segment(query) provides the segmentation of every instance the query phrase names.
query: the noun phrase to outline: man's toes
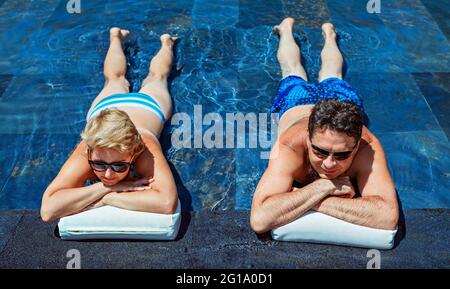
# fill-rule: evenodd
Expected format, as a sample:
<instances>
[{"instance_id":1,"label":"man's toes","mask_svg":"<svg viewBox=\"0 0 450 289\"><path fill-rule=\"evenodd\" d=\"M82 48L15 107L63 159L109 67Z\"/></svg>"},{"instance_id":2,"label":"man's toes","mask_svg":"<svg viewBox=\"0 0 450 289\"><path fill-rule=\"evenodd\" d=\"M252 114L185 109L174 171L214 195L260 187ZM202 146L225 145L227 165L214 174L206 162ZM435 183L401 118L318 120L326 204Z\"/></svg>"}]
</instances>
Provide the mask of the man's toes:
<instances>
[{"instance_id":1,"label":"man's toes","mask_svg":"<svg viewBox=\"0 0 450 289\"><path fill-rule=\"evenodd\" d=\"M282 22L282 24L293 25L295 23L295 19L292 17L289 17L285 18Z\"/></svg>"},{"instance_id":2,"label":"man's toes","mask_svg":"<svg viewBox=\"0 0 450 289\"><path fill-rule=\"evenodd\" d=\"M326 33L334 32L334 25L331 23L324 23L322 26L322 30Z\"/></svg>"},{"instance_id":3,"label":"man's toes","mask_svg":"<svg viewBox=\"0 0 450 289\"><path fill-rule=\"evenodd\" d=\"M275 34L279 34L280 30L279 32L279 26L277 25L275 26L273 26L272 29L272 33Z\"/></svg>"}]
</instances>

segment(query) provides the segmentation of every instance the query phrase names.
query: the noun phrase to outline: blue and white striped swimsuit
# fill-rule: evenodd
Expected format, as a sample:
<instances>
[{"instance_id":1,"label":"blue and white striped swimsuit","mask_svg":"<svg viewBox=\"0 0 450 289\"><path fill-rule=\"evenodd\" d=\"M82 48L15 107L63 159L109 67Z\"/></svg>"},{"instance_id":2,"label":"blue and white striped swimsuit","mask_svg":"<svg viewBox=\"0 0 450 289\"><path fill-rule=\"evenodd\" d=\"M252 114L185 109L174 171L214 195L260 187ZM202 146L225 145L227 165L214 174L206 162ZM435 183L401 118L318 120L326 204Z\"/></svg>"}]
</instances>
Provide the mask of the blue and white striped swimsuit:
<instances>
[{"instance_id":1,"label":"blue and white striped swimsuit","mask_svg":"<svg viewBox=\"0 0 450 289\"><path fill-rule=\"evenodd\" d=\"M157 115L164 124L165 118L161 108L157 102L150 96L146 94L134 92L133 93L119 94L114 94L107 97L98 102L92 110L88 117L88 121L94 116L103 110L108 108L131 107L140 107L151 111Z\"/></svg>"}]
</instances>

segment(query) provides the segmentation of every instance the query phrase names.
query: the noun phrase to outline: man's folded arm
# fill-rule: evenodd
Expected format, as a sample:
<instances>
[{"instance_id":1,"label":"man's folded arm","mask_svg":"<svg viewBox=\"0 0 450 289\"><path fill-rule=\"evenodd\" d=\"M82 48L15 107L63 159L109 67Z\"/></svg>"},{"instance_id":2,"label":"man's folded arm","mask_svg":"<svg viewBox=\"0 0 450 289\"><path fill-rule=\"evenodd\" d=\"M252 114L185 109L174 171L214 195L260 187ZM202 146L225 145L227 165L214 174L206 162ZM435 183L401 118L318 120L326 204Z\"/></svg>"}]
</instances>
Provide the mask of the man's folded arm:
<instances>
[{"instance_id":1,"label":"man's folded arm","mask_svg":"<svg viewBox=\"0 0 450 289\"><path fill-rule=\"evenodd\" d=\"M293 175L302 164L303 160L290 147L280 144L278 152L275 157L270 159L268 167L264 173L254 193L251 211L250 223L253 230L257 233L263 233L275 228L286 224L296 219L310 209L321 200L327 196L329 192L324 190L320 190L318 184L314 182L302 188L291 188L294 180Z\"/></svg>"},{"instance_id":2,"label":"man's folded arm","mask_svg":"<svg viewBox=\"0 0 450 289\"><path fill-rule=\"evenodd\" d=\"M363 149L355 159L354 164L358 169L356 176L357 183L361 193L361 197L354 199L347 199L331 196L326 198L317 204L313 209L326 214L355 224L381 229L394 229L397 225L399 213L398 202L394 184L389 172L384 152L380 142L375 139L370 145Z\"/></svg>"}]
</instances>

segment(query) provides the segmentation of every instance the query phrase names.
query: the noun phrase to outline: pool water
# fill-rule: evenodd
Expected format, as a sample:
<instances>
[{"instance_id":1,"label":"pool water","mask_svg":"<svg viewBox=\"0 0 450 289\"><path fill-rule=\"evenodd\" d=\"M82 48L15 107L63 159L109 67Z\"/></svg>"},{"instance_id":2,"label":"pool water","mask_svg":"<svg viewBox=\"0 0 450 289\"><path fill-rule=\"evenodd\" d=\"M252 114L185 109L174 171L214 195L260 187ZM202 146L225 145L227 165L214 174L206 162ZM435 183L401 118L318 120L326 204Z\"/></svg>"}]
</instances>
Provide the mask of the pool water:
<instances>
[{"instance_id":1,"label":"pool water","mask_svg":"<svg viewBox=\"0 0 450 289\"><path fill-rule=\"evenodd\" d=\"M42 194L49 183L56 175L79 139L90 104L103 86L102 66L108 45L110 26L128 28L132 33L125 46L128 59L128 78L136 92L147 72L149 61L159 48L159 35L168 32L180 37L175 49L176 58L170 88L174 103L174 112L194 116L194 105L201 105L203 115L214 112L224 119L227 113L267 113L275 94L281 75L276 58L278 39L270 33L273 26L289 15L296 18L295 38L301 46L303 63L311 80L317 80L322 42L320 24L331 20L337 28L340 46L346 61L346 78L363 97L367 113L371 121L370 129L382 142L403 208L450 208L450 126L449 63L450 59L449 24L445 13L448 1L405 0L401 1L381 1L381 13L368 14L364 0L338 1L325 0L269 1L206 0L122 1L81 1L81 13L69 14L66 9L67 0L43 1L3 0L0 6L0 208L39 208ZM210 209L214 210L249 209L253 192L267 164L260 156L267 149L250 147L248 139L252 133L244 137L247 144L241 148L176 148L171 141L171 135L178 127L167 123L161 141L177 182L184 210ZM199 133L203 135L210 126L205 125Z\"/></svg>"}]
</instances>

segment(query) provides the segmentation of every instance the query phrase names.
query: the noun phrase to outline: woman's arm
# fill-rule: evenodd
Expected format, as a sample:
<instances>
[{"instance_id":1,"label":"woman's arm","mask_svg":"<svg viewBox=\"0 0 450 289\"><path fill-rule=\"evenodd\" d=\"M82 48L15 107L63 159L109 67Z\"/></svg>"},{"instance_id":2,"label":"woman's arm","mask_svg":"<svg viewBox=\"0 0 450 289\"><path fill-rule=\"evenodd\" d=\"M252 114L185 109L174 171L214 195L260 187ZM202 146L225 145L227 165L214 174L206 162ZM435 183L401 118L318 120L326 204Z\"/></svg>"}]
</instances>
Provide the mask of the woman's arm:
<instances>
[{"instance_id":1,"label":"woman's arm","mask_svg":"<svg viewBox=\"0 0 450 289\"><path fill-rule=\"evenodd\" d=\"M153 189L147 189L143 191L125 192L112 192L105 195L101 201L103 205L108 205L130 210L148 212L163 214L171 214L175 213L176 207L173 206L173 202L172 198L166 196L166 193L162 193Z\"/></svg>"},{"instance_id":2,"label":"woman's arm","mask_svg":"<svg viewBox=\"0 0 450 289\"><path fill-rule=\"evenodd\" d=\"M73 214L79 212L111 191L110 189L105 187L101 182L90 186L84 187L84 183L88 176L91 169L90 168L84 151L86 148L85 144L82 142L78 144L57 175L47 188L43 195L41 207L41 217L44 221L49 222L67 215Z\"/></svg>"},{"instance_id":3,"label":"woman's arm","mask_svg":"<svg viewBox=\"0 0 450 289\"><path fill-rule=\"evenodd\" d=\"M172 214L176 212L178 201L178 196L174 178L157 138L153 136L144 135L143 138L147 149L137 161L136 166L136 171L138 175L142 176L142 181L148 181L145 185L150 184L145 190L133 190L125 192L120 189L120 185L112 187L112 192L106 195L100 202L104 205L109 205L129 210L166 214Z\"/></svg>"},{"instance_id":4,"label":"woman's arm","mask_svg":"<svg viewBox=\"0 0 450 289\"><path fill-rule=\"evenodd\" d=\"M105 187L100 181L99 183L84 187L62 189L46 195L43 199L41 210L41 218L47 223L65 216L77 213L81 211L93 203L102 198L107 194L111 192L111 188Z\"/></svg>"}]
</instances>

